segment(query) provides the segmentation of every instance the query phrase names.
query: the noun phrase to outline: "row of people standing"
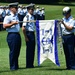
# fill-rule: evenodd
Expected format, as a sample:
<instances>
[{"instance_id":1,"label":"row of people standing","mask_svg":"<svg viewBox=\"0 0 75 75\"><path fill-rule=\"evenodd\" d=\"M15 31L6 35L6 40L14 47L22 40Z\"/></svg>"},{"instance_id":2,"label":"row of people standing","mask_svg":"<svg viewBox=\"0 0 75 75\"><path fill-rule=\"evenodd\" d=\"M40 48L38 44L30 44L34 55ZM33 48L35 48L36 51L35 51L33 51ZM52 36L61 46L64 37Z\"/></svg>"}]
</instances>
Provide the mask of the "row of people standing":
<instances>
[{"instance_id":1,"label":"row of people standing","mask_svg":"<svg viewBox=\"0 0 75 75\"><path fill-rule=\"evenodd\" d=\"M19 69L18 60L20 54L21 44L21 37L19 32L20 30L20 26L18 17L17 13L18 9L18 1L17 3L13 3L9 4L10 14L8 15L4 18L3 27L6 28L6 29L8 33L7 38L7 42L10 50L9 54L9 58L10 70L15 70ZM24 36L26 43L26 68L34 68L34 62L35 48L35 32L34 34L35 28L35 23L33 22L26 22L25 24L24 22L22 28ZM34 10L34 4L29 4L31 5L27 5L27 10L28 12L24 18L23 21L29 21L34 20L34 14L33 16Z\"/></svg>"},{"instance_id":2,"label":"row of people standing","mask_svg":"<svg viewBox=\"0 0 75 75\"><path fill-rule=\"evenodd\" d=\"M8 33L7 37L7 41L10 51L9 56L10 66L10 70L17 70L19 68L18 61L19 56L21 47L21 38L19 33L20 29L19 21L17 13L18 9L18 3L11 3L10 5L9 3L10 14L8 15L4 18L3 27L6 28L6 29ZM74 49L75 39L74 41L75 37L74 35L75 21L74 22L73 17L71 15L71 9L69 7L66 7L63 9L63 13L64 17L62 21L61 21L62 37L63 41L63 45L65 56L66 62L66 66L68 70L73 69L75 70L75 56ZM34 68L34 63L35 47L35 32L34 34L35 28L35 23L33 22L26 22L28 23L23 23L22 28L24 36L26 43L26 68ZM34 4L31 4L27 6L27 10L28 12L24 18L23 21L29 21L34 20L34 14L33 16L34 10Z\"/></svg>"},{"instance_id":3,"label":"row of people standing","mask_svg":"<svg viewBox=\"0 0 75 75\"><path fill-rule=\"evenodd\" d=\"M37 9L33 11L35 12L33 13L36 18L36 20L45 20L45 8L44 7L40 8L38 5L36 8Z\"/></svg>"},{"instance_id":4,"label":"row of people standing","mask_svg":"<svg viewBox=\"0 0 75 75\"><path fill-rule=\"evenodd\" d=\"M44 7L40 8L41 7L37 6L36 7L33 14L35 18L35 20L45 20L45 11ZM27 10L27 6L24 6L20 5L19 4L17 13L20 21L23 21L24 15L25 17L28 11ZM0 6L0 22L3 22L5 16L9 14L10 14L10 10L9 10L8 6ZM0 27L0 31L5 29L3 29L3 24L1 24ZM22 23L21 22L20 27L22 27Z\"/></svg>"},{"instance_id":5,"label":"row of people standing","mask_svg":"<svg viewBox=\"0 0 75 75\"><path fill-rule=\"evenodd\" d=\"M0 22L3 22L4 18L6 15L7 13L8 15L8 11L7 7L3 6L0 6ZM3 29L3 24L0 24L0 31L5 29Z\"/></svg>"}]
</instances>

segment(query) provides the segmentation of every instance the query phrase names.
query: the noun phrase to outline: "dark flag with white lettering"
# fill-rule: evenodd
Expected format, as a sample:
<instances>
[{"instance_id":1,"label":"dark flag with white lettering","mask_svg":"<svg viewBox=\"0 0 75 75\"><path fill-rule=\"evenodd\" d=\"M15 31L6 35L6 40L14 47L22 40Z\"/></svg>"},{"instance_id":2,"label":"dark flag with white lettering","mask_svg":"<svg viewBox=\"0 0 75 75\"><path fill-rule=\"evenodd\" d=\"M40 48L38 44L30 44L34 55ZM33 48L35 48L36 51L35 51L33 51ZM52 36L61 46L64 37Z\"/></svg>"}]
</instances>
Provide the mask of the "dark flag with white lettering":
<instances>
[{"instance_id":1,"label":"dark flag with white lettering","mask_svg":"<svg viewBox=\"0 0 75 75\"><path fill-rule=\"evenodd\" d=\"M37 42L38 56L38 64L39 66L42 62L43 64L43 60L44 61L48 58L49 59L54 63L59 66L60 66L58 58L58 54L57 45L57 28L56 24L57 26L57 21L55 20L37 20L36 23L36 30L37 38Z\"/></svg>"}]
</instances>

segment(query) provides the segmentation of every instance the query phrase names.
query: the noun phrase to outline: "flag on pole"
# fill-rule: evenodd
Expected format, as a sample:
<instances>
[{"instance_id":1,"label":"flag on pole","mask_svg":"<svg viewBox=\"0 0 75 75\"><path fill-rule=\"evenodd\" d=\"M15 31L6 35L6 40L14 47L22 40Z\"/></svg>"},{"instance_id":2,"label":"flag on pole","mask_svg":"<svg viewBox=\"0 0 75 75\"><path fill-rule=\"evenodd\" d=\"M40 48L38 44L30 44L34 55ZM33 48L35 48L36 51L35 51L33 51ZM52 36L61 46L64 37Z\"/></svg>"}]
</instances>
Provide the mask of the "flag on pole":
<instances>
[{"instance_id":1,"label":"flag on pole","mask_svg":"<svg viewBox=\"0 0 75 75\"><path fill-rule=\"evenodd\" d=\"M36 30L37 38L37 42L38 56L38 65L42 64L44 60L45 61L47 59L49 59L55 64L59 66L60 66L58 58L58 54L57 45L57 28L56 24L57 26L57 21L55 20L37 20L36 23Z\"/></svg>"}]
</instances>

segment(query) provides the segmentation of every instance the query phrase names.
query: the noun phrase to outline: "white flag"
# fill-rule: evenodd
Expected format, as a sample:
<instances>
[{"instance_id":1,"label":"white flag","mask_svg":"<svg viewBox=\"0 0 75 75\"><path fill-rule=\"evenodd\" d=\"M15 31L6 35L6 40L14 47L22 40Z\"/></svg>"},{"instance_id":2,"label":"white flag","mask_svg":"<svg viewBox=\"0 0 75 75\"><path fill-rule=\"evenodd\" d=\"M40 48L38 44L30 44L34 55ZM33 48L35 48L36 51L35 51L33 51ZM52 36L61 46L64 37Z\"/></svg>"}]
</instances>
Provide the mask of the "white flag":
<instances>
[{"instance_id":1,"label":"white flag","mask_svg":"<svg viewBox=\"0 0 75 75\"><path fill-rule=\"evenodd\" d=\"M60 66L58 59L58 55L57 44L57 31L56 27L57 29L56 25L57 23L56 22L58 21L54 20L37 20L36 23L36 29L37 37L37 41L38 55L38 65L39 65L45 60L48 58L49 59L54 63L59 66Z\"/></svg>"}]
</instances>

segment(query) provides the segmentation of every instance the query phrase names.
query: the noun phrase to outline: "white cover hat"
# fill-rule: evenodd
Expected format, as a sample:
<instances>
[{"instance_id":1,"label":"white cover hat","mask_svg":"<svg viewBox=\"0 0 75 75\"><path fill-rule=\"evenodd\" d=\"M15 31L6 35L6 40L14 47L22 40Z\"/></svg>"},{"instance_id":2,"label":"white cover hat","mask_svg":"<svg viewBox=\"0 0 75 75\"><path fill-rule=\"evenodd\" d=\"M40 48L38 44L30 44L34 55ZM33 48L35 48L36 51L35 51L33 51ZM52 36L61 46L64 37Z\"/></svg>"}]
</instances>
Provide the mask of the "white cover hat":
<instances>
[{"instance_id":1,"label":"white cover hat","mask_svg":"<svg viewBox=\"0 0 75 75\"><path fill-rule=\"evenodd\" d=\"M65 16L71 12L71 8L69 7L64 7L63 10L63 15Z\"/></svg>"},{"instance_id":2,"label":"white cover hat","mask_svg":"<svg viewBox=\"0 0 75 75\"><path fill-rule=\"evenodd\" d=\"M63 10L63 12L68 12L70 9L70 7L64 7Z\"/></svg>"}]
</instances>

